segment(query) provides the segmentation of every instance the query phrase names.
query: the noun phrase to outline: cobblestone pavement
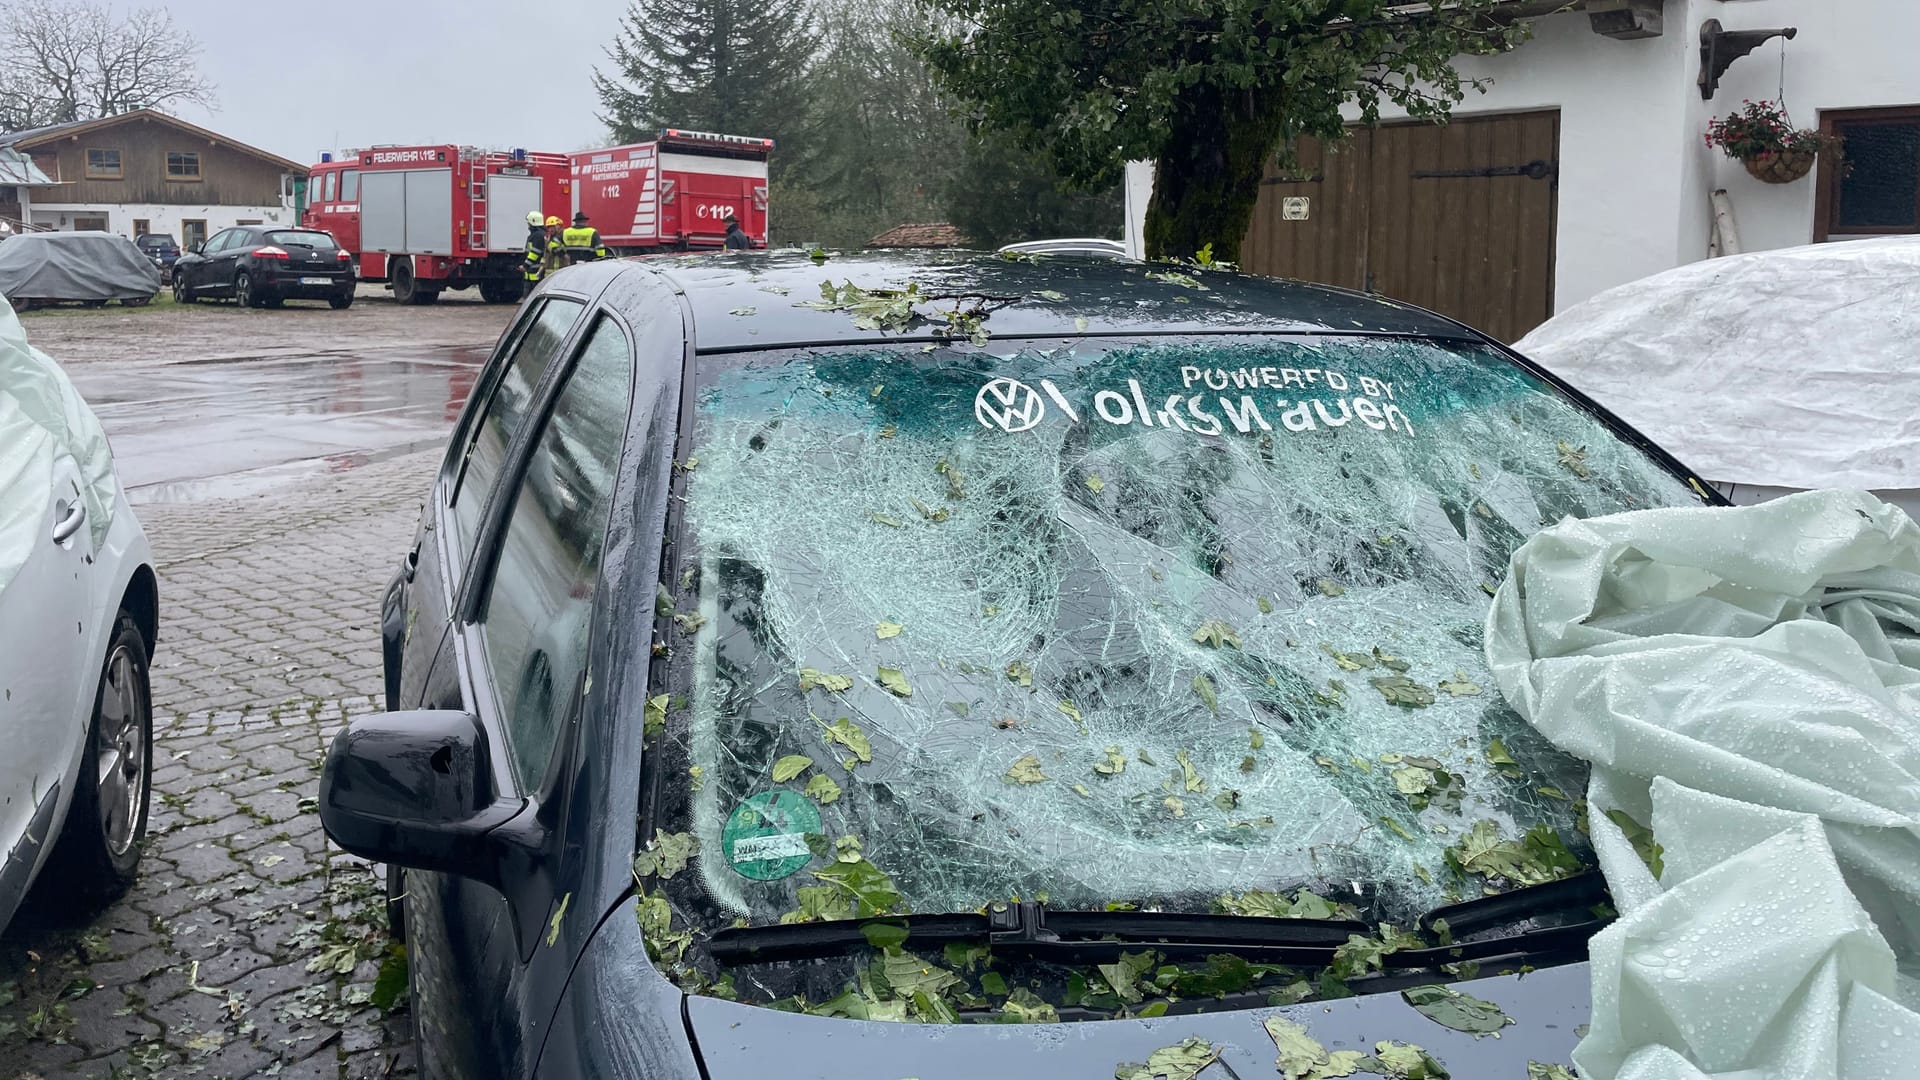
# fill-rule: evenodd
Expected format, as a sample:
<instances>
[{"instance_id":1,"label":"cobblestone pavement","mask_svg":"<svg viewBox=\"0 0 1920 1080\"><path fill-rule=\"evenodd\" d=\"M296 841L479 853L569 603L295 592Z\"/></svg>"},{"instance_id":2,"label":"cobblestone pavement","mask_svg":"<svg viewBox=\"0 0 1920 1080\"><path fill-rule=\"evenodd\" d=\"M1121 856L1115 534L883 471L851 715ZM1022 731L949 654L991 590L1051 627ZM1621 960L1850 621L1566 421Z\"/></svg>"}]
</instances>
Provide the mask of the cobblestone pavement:
<instances>
[{"instance_id":1,"label":"cobblestone pavement","mask_svg":"<svg viewBox=\"0 0 1920 1080\"><path fill-rule=\"evenodd\" d=\"M404 1008L383 1010L404 969L388 958L378 868L328 849L313 806L323 746L346 718L379 707L379 593L412 533L437 451L386 459L257 497L140 508L161 573L162 623L152 673L156 715L152 811L139 880L128 896L82 926L64 925L45 911L24 913L0 941L0 1077L356 1077L410 1076Z\"/></svg>"}]
</instances>

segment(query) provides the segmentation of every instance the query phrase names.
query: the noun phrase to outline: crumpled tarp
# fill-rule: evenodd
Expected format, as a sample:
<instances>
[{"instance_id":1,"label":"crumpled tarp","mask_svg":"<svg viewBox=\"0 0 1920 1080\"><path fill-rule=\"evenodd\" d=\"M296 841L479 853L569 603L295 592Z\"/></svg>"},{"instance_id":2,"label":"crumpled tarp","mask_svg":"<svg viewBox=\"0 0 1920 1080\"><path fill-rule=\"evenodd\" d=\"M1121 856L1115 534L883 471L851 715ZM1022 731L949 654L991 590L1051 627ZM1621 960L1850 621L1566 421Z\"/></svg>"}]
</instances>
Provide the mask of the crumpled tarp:
<instances>
[{"instance_id":1,"label":"crumpled tarp","mask_svg":"<svg viewBox=\"0 0 1920 1080\"><path fill-rule=\"evenodd\" d=\"M1878 1080L1916 1074L1920 1036L1920 792L1920 527L1900 511L1862 492L1816 491L1740 509L1663 509L1560 522L1518 549L1488 617L1485 651L1507 699L1557 747L1591 761L1591 837L1622 917L1592 940L1593 1012L1590 1030L1574 1055L1582 1080ZM1665 864L1656 879L1623 824L1649 827Z\"/></svg>"},{"instance_id":2,"label":"crumpled tarp","mask_svg":"<svg viewBox=\"0 0 1920 1080\"><path fill-rule=\"evenodd\" d=\"M87 521L95 547L105 539L117 491L108 439L98 420L53 359L28 344L25 329L9 304L0 299L0 591L4 589L38 544L50 541L45 532L53 502L60 497L80 497L87 509ZM55 492L56 473L63 459L73 461L80 476L79 491Z\"/></svg>"},{"instance_id":3,"label":"crumpled tarp","mask_svg":"<svg viewBox=\"0 0 1920 1080\"><path fill-rule=\"evenodd\" d=\"M1920 238L1900 237L1758 252L1693 263L1608 290L1562 312L1518 342L1514 348L1587 393L1711 481L1802 489L1841 487L1894 490L1920 487L1920 324Z\"/></svg>"},{"instance_id":4,"label":"crumpled tarp","mask_svg":"<svg viewBox=\"0 0 1920 1080\"><path fill-rule=\"evenodd\" d=\"M152 298L161 286L161 270L128 239L104 232L25 233L0 243L0 296L15 301L28 299L78 301Z\"/></svg>"}]
</instances>

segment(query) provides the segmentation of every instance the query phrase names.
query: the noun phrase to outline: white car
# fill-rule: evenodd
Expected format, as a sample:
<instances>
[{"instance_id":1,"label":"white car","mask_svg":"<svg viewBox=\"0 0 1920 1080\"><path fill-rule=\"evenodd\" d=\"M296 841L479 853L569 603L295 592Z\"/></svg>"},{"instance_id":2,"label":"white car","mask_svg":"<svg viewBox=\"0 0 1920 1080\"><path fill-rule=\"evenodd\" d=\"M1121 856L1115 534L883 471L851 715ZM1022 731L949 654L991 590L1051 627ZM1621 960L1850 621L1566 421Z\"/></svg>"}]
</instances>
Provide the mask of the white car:
<instances>
[{"instance_id":1,"label":"white car","mask_svg":"<svg viewBox=\"0 0 1920 1080\"><path fill-rule=\"evenodd\" d=\"M152 711L148 671L158 623L157 583L149 544L113 472L110 451L98 421L53 360L31 348L13 308L0 301L0 929L8 923L37 879L66 902L98 905L123 893L134 880L147 821L152 757Z\"/></svg>"},{"instance_id":2,"label":"white car","mask_svg":"<svg viewBox=\"0 0 1920 1080\"><path fill-rule=\"evenodd\" d=\"M1124 242L1102 238L1067 238L1029 241L1010 244L1000 247L998 252L1015 252L1029 254L1049 254L1082 255L1130 261Z\"/></svg>"}]
</instances>

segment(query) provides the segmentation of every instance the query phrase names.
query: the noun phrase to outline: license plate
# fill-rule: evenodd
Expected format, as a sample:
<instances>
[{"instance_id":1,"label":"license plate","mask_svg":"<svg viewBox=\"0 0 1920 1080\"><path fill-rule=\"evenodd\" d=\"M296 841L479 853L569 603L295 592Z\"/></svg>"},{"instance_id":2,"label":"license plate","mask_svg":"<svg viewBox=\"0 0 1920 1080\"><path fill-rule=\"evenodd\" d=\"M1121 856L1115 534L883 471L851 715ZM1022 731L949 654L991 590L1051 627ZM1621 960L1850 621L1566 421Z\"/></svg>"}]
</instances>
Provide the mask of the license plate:
<instances>
[{"instance_id":1,"label":"license plate","mask_svg":"<svg viewBox=\"0 0 1920 1080\"><path fill-rule=\"evenodd\" d=\"M328 285L333 283L332 278L322 277L304 277L300 279L300 283L304 285Z\"/></svg>"}]
</instances>

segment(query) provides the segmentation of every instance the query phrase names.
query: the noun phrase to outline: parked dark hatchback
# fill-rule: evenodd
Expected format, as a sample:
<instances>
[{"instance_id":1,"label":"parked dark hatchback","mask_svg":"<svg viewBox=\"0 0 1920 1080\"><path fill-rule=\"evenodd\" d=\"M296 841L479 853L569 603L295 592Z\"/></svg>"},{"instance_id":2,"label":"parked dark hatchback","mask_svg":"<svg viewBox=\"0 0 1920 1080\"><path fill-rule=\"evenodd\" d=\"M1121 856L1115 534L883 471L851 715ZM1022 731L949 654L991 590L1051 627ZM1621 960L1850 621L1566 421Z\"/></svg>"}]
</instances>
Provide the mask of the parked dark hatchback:
<instances>
[{"instance_id":1,"label":"parked dark hatchback","mask_svg":"<svg viewBox=\"0 0 1920 1080\"><path fill-rule=\"evenodd\" d=\"M1565 1062L1589 1011L1586 942L1610 913L1584 837L1584 764L1556 753L1493 693L1479 645L1488 594L1522 539L1557 518L1696 500L1684 469L1596 406L1502 347L1441 317L1362 295L1212 271L1087 258L898 254L825 262L780 254L597 262L554 274L529 298L478 380L383 606L387 714L353 721L329 750L320 793L324 827L345 849L394 866L389 903L405 930L421 1067L435 1077L1044 1078L1115 1075L1122 1063L1219 1060L1202 1077L1272 1075L1276 1037L1421 1065L1409 1042L1460 1077L1523 1077L1528 1061ZM1489 1000L1512 1024L1487 1040L1431 1020L1397 992L1437 983Z\"/></svg>"},{"instance_id":2,"label":"parked dark hatchback","mask_svg":"<svg viewBox=\"0 0 1920 1080\"><path fill-rule=\"evenodd\" d=\"M143 234L134 238L136 246L162 268L163 273L170 273L182 252L172 234Z\"/></svg>"},{"instance_id":3,"label":"parked dark hatchback","mask_svg":"<svg viewBox=\"0 0 1920 1080\"><path fill-rule=\"evenodd\" d=\"M278 307L287 299L326 300L337 310L351 305L357 281L351 257L326 231L270 226L239 226L221 231L179 258L175 265L172 286L175 301L183 304L211 298L231 298L244 307Z\"/></svg>"}]
</instances>

